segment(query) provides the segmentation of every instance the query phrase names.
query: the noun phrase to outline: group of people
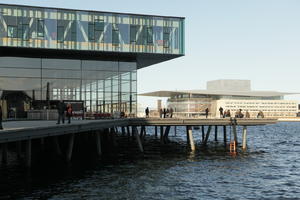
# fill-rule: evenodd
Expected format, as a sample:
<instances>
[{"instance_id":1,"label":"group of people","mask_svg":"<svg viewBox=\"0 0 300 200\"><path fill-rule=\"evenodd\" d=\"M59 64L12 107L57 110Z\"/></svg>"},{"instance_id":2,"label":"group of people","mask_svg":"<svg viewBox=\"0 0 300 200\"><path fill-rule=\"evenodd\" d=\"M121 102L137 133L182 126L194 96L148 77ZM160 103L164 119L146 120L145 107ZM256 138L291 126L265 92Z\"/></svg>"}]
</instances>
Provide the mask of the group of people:
<instances>
[{"instance_id":1,"label":"group of people","mask_svg":"<svg viewBox=\"0 0 300 200\"><path fill-rule=\"evenodd\" d=\"M250 114L247 110L245 113L245 115L242 111L242 109L238 109L235 113L235 118L250 118ZM231 117L231 115L230 110L225 110L227 111L223 112L224 110L221 106L219 109L220 114L220 118ZM264 118L264 115L262 111L259 111L257 117L258 118Z\"/></svg>"},{"instance_id":2,"label":"group of people","mask_svg":"<svg viewBox=\"0 0 300 200\"><path fill-rule=\"evenodd\" d=\"M72 123L71 122L71 119L73 111L72 108L71 104L67 104L67 107L63 101L60 101L58 104L57 108L58 114L58 119L57 124L61 124L60 123L61 120L64 125L65 119L65 113L66 115L66 116L68 120L68 124Z\"/></svg>"},{"instance_id":3,"label":"group of people","mask_svg":"<svg viewBox=\"0 0 300 200\"><path fill-rule=\"evenodd\" d=\"M172 118L173 116L174 111L173 108L167 109L169 108L165 109L167 108L162 109L162 107L159 111L159 114L160 118Z\"/></svg>"}]
</instances>

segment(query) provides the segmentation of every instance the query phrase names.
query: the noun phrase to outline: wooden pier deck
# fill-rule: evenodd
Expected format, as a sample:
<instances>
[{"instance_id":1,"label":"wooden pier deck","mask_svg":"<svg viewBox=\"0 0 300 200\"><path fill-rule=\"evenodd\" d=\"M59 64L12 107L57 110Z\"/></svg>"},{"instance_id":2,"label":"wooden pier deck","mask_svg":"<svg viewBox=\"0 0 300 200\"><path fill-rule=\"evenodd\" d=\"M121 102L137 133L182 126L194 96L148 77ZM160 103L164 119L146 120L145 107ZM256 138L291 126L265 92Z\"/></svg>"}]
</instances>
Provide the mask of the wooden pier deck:
<instances>
[{"instance_id":1,"label":"wooden pier deck","mask_svg":"<svg viewBox=\"0 0 300 200\"><path fill-rule=\"evenodd\" d=\"M184 119L168 118L163 119L159 118L124 118L122 119L85 120L73 120L71 124L63 124L57 125L55 121L23 121L5 122L3 123L4 129L0 131L0 143L2 151L2 162L7 162L7 150L8 144L15 144L18 154L21 154L22 149L25 149L24 152L26 160L26 166L31 167L31 143L38 140L43 144L45 140L50 139L53 144L54 151L60 154L64 148L67 162L71 160L75 136L83 133L91 135L94 139L98 155L101 155L101 140L102 134L110 134L113 138L117 128L121 128L123 136L127 133L128 137L134 137L141 152L143 152L143 148L142 139L146 133L145 127L150 126L155 127L155 136L158 136L158 126L160 130L160 138L162 145L168 141L168 135L171 127L184 126L186 127L187 142L192 150L195 150L195 146L192 131L193 126L202 126L202 143L206 144L210 134L212 127L215 127L215 140L217 137L218 127L223 127L224 141L226 145L227 138L226 134L227 126L231 126L235 141L237 145L237 139L236 126L243 126L243 149L246 148L246 144L247 126L258 126L278 123L276 119L237 119L233 118L215 119L210 118L206 119L194 119L188 118ZM64 141L64 147L62 148L61 136L67 136L69 138L67 144ZM137 127L141 127L139 134ZM206 125L208 127L206 131L204 130Z\"/></svg>"}]
</instances>

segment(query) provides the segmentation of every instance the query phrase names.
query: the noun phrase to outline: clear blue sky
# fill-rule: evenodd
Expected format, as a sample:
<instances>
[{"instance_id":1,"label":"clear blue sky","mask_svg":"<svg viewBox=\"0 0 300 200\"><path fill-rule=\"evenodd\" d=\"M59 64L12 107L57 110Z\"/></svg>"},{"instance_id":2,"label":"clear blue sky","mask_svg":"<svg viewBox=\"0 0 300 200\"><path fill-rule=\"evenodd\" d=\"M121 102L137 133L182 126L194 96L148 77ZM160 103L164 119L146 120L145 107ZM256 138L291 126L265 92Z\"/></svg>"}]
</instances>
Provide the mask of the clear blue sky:
<instances>
[{"instance_id":1,"label":"clear blue sky","mask_svg":"<svg viewBox=\"0 0 300 200\"><path fill-rule=\"evenodd\" d=\"M186 56L163 63L151 66L138 71L138 93L158 90L191 89L204 89L208 80L223 79L248 79L252 81L252 90L271 90L293 92L300 92L300 0L172 0L102 0L1 0L0 3L9 3L71 8L76 9L88 9L106 11L126 12L163 15L180 16L186 17ZM155 105L154 101L147 98L139 98L140 102L146 105ZM300 101L300 95L289 96L288 99L295 99Z\"/></svg>"}]
</instances>

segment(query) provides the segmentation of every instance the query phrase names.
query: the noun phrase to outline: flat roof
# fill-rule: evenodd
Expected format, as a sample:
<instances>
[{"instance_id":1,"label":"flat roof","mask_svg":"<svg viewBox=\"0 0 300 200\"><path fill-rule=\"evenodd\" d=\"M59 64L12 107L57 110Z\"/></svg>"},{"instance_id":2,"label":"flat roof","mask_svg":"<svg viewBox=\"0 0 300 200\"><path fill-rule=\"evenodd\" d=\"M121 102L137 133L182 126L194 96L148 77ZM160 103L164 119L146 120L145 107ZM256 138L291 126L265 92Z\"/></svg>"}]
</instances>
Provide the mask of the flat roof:
<instances>
[{"instance_id":1,"label":"flat roof","mask_svg":"<svg viewBox=\"0 0 300 200\"><path fill-rule=\"evenodd\" d=\"M55 9L62 10L73 11L90 12L107 13L114 14L129 15L144 16L153 17L157 17L174 18L185 19L185 17L170 16L154 15L146 14L128 13L116 12L102 11L90 10L74 9L66 8L48 7L36 6L26 5L14 4L10 4L0 3L0 5L11 6L15 6L31 8L48 9Z\"/></svg>"},{"instance_id":2,"label":"flat roof","mask_svg":"<svg viewBox=\"0 0 300 200\"><path fill-rule=\"evenodd\" d=\"M267 97L282 96L287 95L300 94L300 93L289 93L285 92L267 91L246 91L248 92L242 91L224 91L204 90L179 90L171 91L163 90L161 91L157 91L138 94L141 96L145 96L164 97L170 97L175 95L186 94L198 94L202 95L221 96L236 96L255 97Z\"/></svg>"}]
</instances>

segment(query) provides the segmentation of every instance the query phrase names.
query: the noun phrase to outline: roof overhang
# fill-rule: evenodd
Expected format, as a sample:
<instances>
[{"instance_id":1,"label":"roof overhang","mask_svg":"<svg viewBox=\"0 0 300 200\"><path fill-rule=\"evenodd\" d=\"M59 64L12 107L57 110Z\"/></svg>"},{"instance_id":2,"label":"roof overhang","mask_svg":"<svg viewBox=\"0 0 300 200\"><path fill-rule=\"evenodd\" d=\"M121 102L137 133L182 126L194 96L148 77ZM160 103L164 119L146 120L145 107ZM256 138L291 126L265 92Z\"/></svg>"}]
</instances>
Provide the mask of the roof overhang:
<instances>
[{"instance_id":1,"label":"roof overhang","mask_svg":"<svg viewBox=\"0 0 300 200\"><path fill-rule=\"evenodd\" d=\"M186 94L197 94L211 96L236 96L255 97L274 97L287 95L291 95L300 94L300 93L289 93L285 92L267 91L221 91L201 90L187 90L173 91L169 91L163 90L161 91L157 91L139 94L141 96L163 97L170 97L175 95Z\"/></svg>"},{"instance_id":2,"label":"roof overhang","mask_svg":"<svg viewBox=\"0 0 300 200\"><path fill-rule=\"evenodd\" d=\"M97 51L80 50L60 49L53 49L35 48L13 47L0 47L0 56L20 57L43 58L71 59L93 60L116 61L133 62L137 62L137 69L143 68L152 65L183 56L184 55L178 54L168 54L148 53L126 52Z\"/></svg>"}]
</instances>

